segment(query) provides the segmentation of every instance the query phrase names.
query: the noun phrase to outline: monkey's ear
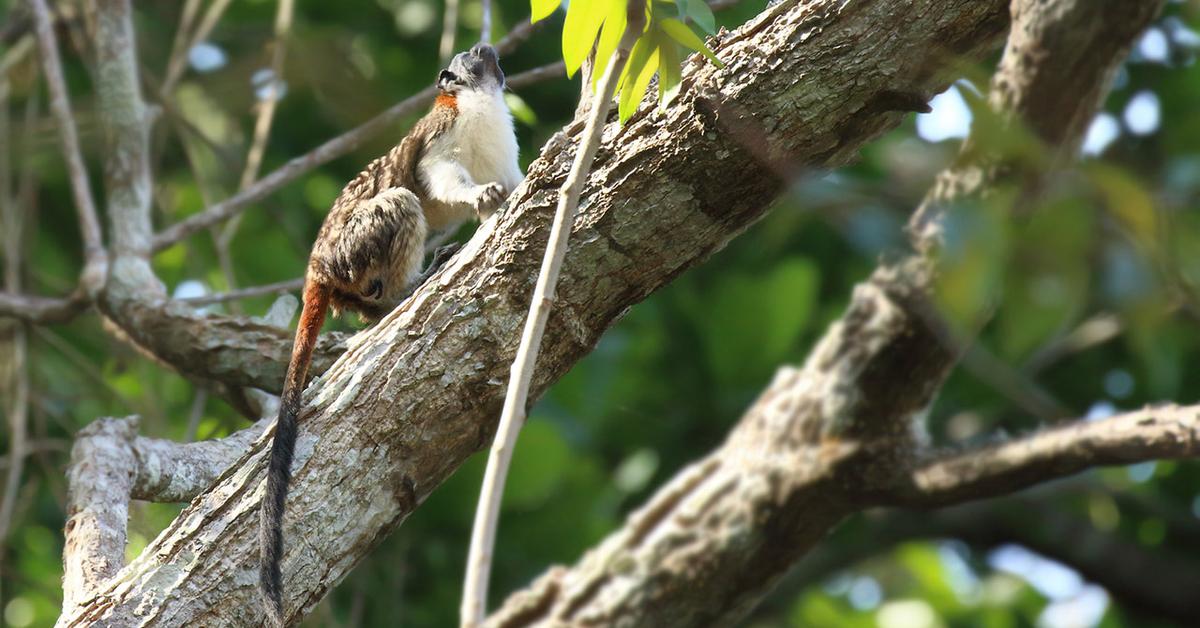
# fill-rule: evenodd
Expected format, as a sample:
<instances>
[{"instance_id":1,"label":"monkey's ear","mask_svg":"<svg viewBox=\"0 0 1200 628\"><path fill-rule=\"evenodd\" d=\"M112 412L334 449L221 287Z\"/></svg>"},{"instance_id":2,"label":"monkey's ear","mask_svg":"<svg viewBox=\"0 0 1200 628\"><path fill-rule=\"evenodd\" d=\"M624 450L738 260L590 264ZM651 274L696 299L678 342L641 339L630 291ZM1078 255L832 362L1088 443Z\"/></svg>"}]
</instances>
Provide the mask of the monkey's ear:
<instances>
[{"instance_id":1,"label":"monkey's ear","mask_svg":"<svg viewBox=\"0 0 1200 628\"><path fill-rule=\"evenodd\" d=\"M440 71L436 84L439 90L448 90L450 86L457 81L457 76L452 72L446 69Z\"/></svg>"}]
</instances>

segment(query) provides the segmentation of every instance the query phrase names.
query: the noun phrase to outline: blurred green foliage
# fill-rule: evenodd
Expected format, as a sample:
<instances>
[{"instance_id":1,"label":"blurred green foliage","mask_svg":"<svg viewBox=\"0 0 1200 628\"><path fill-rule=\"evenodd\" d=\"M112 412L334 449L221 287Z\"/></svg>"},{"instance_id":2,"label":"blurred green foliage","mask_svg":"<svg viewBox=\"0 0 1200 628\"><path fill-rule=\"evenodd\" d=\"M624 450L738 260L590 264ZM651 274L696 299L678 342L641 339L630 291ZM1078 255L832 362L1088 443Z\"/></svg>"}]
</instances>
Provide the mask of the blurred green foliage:
<instances>
[{"instance_id":1,"label":"blurred green foliage","mask_svg":"<svg viewBox=\"0 0 1200 628\"><path fill-rule=\"evenodd\" d=\"M903 224L938 171L952 160L959 141L926 142L913 118L864 150L859 165L796 183L768 217L710 260L635 308L538 404L521 438L505 501L492 587L494 603L556 563L569 563L621 523L623 516L683 465L715 446L781 363L798 364L881 256L903 245ZM1019 386L1001 386L991 374L963 367L953 375L928 419L935 443L969 442L1033 428L1051 418L1029 413L1023 395L1043 394L1077 417L1163 401L1196 402L1200 376L1200 148L1200 65L1196 64L1200 2L1173 2L1155 28L1167 52L1144 40L1121 71L1081 167L1054 181L1041 202L1013 223L986 201L953 211L939 294L945 315L978 338ZM898 626L1167 625L1157 614L1031 559L1008 546L916 534L902 540L873 531L864 515L852 518L827 540L816 557L746 621L751 626ZM141 414L144 434L175 439L220 437L247 424L230 408L106 334L94 313L71 323L30 329L30 456L26 458L11 531L0 557L0 622L16 627L51 625L59 605L65 469L72 434L98 416ZM428 0L334 2L299 1L282 80L285 85L261 172L266 173L427 85L436 74L441 4ZM234 1L189 68L154 131L155 224L165 226L235 192L250 139L276 5L268 0ZM461 575L484 460L477 455L440 489L331 595L308 623L314 626L447 626L456 622ZM343 182L402 135L410 119L249 208L231 245L233 276L223 274L213 238L200 234L155 256L155 268L170 289L217 291L296 278L321 219ZM1200 564L1200 468L1192 461L1096 471L1054 492L1043 507L1142 550ZM35 210L26 224L23 276L27 292L51 295L70 291L82 260L70 192L32 56L9 69L9 151L17 180L27 180ZM579 90L577 81L555 80L519 91L518 135L526 164L572 113ZM83 142L97 191L103 162L91 77L67 33L82 26L70 10L59 32ZM182 3L135 3L139 52L146 76L163 77ZM502 62L510 74L559 59L563 11L555 11L544 28ZM179 511L178 505L133 504L128 554L139 552ZM494 2L497 36L529 12L526 0ZM717 13L716 24L733 28L762 9L762 0ZM466 1L457 40L465 47L478 30L479 3ZM273 300L265 296L211 309L261 315ZM1147 93L1159 120L1145 132ZM1037 148L1005 136L1018 156ZM1106 128L1117 135L1101 151L1095 142ZM1017 525L1040 531L1041 520L1031 516Z\"/></svg>"}]
</instances>

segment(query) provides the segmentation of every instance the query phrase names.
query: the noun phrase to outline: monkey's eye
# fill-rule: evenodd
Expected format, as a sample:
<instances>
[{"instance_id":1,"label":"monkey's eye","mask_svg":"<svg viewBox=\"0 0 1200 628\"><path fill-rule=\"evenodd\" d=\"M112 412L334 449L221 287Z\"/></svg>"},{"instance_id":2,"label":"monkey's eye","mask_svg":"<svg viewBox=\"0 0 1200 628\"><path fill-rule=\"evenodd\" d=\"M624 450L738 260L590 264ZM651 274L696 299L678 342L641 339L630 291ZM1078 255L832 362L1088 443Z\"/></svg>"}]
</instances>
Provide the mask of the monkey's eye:
<instances>
[{"instance_id":1,"label":"monkey's eye","mask_svg":"<svg viewBox=\"0 0 1200 628\"><path fill-rule=\"evenodd\" d=\"M458 77L452 72L448 70L443 70L439 73L438 80L438 84L454 83L458 81Z\"/></svg>"}]
</instances>

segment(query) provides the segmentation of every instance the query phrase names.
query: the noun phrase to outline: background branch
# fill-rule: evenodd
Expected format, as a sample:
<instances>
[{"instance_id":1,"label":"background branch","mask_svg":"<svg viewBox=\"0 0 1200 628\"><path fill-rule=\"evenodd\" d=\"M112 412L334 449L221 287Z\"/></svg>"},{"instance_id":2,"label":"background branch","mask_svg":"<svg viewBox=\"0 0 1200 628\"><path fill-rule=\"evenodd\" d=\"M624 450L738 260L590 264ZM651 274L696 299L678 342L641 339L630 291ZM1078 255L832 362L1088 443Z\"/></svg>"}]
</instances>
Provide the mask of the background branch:
<instances>
[{"instance_id":1,"label":"background branch","mask_svg":"<svg viewBox=\"0 0 1200 628\"><path fill-rule=\"evenodd\" d=\"M269 67L271 74L265 97L259 99L257 115L250 148L247 153L238 189L242 191L252 185L257 178L269 136L278 101L284 96L279 87L284 86L283 69L294 8L293 0L278 0L272 49ZM240 226L242 213L234 216L218 233L215 239L220 263L229 289L235 289L237 284L230 253L230 246Z\"/></svg>"},{"instance_id":2,"label":"background branch","mask_svg":"<svg viewBox=\"0 0 1200 628\"><path fill-rule=\"evenodd\" d=\"M481 0L481 13L480 42L487 43L491 43L492 29L492 9L491 0Z\"/></svg>"},{"instance_id":3,"label":"background branch","mask_svg":"<svg viewBox=\"0 0 1200 628\"><path fill-rule=\"evenodd\" d=\"M458 23L459 0L444 0L444 8L442 32L439 45L439 58L443 66L449 61L453 53Z\"/></svg>"},{"instance_id":4,"label":"background branch","mask_svg":"<svg viewBox=\"0 0 1200 628\"><path fill-rule=\"evenodd\" d=\"M29 450L27 429L30 391L28 353L28 329L23 321L0 322L0 346L6 349L0 353L0 388L8 402L4 410L8 423L9 451L3 491L0 497L0 549L9 550L8 540L15 512L25 460ZM14 292L20 291L25 227L23 216L25 209L15 197L10 166L11 162L9 148L13 144L9 118L9 84L6 76L0 73L0 225L3 229L4 289Z\"/></svg>"},{"instance_id":5,"label":"background branch","mask_svg":"<svg viewBox=\"0 0 1200 628\"><path fill-rule=\"evenodd\" d=\"M1009 493L1059 477L1073 474L1090 467L1123 464L1158 459L1174 459L1200 456L1200 406L1184 406L1170 405L1145 409L1095 421L1080 420L993 445L974 449L918 464L909 478L910 483L898 489L903 504L930 506Z\"/></svg>"},{"instance_id":6,"label":"background branch","mask_svg":"<svg viewBox=\"0 0 1200 628\"><path fill-rule=\"evenodd\" d=\"M55 298L0 292L0 317L11 317L38 324L51 324L69 321L90 306L90 301L80 289L67 298Z\"/></svg>"}]
</instances>

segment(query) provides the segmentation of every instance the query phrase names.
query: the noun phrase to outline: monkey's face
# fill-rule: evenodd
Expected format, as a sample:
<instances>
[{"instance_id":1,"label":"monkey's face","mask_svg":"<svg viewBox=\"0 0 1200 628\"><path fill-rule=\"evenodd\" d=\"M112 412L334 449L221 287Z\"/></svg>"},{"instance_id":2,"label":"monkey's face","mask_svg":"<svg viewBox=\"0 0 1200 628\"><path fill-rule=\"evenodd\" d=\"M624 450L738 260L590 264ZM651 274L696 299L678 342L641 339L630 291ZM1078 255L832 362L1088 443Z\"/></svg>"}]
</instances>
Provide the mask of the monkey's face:
<instances>
[{"instance_id":1,"label":"monkey's face","mask_svg":"<svg viewBox=\"0 0 1200 628\"><path fill-rule=\"evenodd\" d=\"M446 93L455 94L463 90L473 90L491 92L503 89L505 82L504 75L498 64L498 54L492 46L482 43L474 45L469 51L455 55L448 67L439 73L437 84L438 89Z\"/></svg>"}]
</instances>

